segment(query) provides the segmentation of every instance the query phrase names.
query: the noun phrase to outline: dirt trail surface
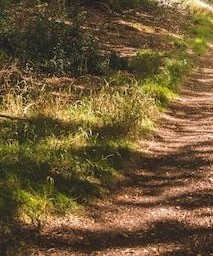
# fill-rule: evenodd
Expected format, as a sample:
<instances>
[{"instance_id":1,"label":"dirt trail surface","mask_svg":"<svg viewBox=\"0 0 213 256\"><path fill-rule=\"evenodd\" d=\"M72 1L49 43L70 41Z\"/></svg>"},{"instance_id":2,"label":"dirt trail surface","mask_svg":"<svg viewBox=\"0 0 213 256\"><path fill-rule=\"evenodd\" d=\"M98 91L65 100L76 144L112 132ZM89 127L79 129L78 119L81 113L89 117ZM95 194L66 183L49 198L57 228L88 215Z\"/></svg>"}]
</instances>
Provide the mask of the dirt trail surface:
<instances>
[{"instance_id":1,"label":"dirt trail surface","mask_svg":"<svg viewBox=\"0 0 213 256\"><path fill-rule=\"evenodd\" d=\"M188 79L181 91L180 97L174 101L169 111L162 116L160 128L153 141L141 141L141 152L134 153L127 169L129 175L126 181L118 185L109 201L102 201L93 207L88 217L76 217L62 218L48 224L38 236L32 237L32 243L37 245L30 251L29 255L152 255L213 255L213 141L213 47L208 55L202 59L200 66ZM27 239L31 240L31 234Z\"/></svg>"}]
</instances>

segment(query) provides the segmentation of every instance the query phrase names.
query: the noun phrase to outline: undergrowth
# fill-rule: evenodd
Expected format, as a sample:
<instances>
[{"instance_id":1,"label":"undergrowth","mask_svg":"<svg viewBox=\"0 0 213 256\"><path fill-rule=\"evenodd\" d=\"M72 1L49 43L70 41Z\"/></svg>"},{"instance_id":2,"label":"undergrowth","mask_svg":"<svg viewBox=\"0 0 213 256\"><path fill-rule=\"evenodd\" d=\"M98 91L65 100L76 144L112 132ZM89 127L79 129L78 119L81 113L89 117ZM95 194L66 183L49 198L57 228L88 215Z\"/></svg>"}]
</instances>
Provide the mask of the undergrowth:
<instances>
[{"instance_id":1,"label":"undergrowth","mask_svg":"<svg viewBox=\"0 0 213 256\"><path fill-rule=\"evenodd\" d=\"M141 133L148 129L151 124L150 120L155 111L153 99L139 88L136 81L132 84L120 84L117 78L117 86L110 86L111 81L106 82L102 85L100 90L90 92L79 100L71 100L76 97L65 90L67 97L54 96L48 90L35 88L25 85L24 90L7 89L2 97L1 110L0 154L1 162L0 172L1 178L1 206L2 216L11 217L10 211L17 207L17 214L21 213L21 217L30 221L40 221L46 213L65 213L76 206L76 202L83 204L94 197L100 196L104 192L107 182L118 179L120 175L117 170L121 168L120 161L123 157L127 157L130 149L128 142L124 139ZM15 201L16 205L11 202Z\"/></svg>"},{"instance_id":2,"label":"undergrowth","mask_svg":"<svg viewBox=\"0 0 213 256\"><path fill-rule=\"evenodd\" d=\"M101 56L97 45L92 37L83 32L82 27L84 20L83 14L80 9L73 9L71 18L68 11L62 12L60 17L51 5L37 5L34 3L34 9L29 3L25 3L20 11L17 5L7 4L4 11L5 15L0 18L0 57L1 63L8 63L12 60L16 60L22 68L39 73L47 75L61 75L63 74L77 76L90 73L98 75L103 74L108 61L107 57ZM65 18L68 23L64 22Z\"/></svg>"},{"instance_id":3,"label":"undergrowth","mask_svg":"<svg viewBox=\"0 0 213 256\"><path fill-rule=\"evenodd\" d=\"M212 34L213 28L213 20L212 16L208 15L195 14L193 18L192 23L189 29L189 33L193 35L193 37L191 41L191 44L193 49L197 54L198 55L204 55L207 49L207 44L208 42L213 40L213 32Z\"/></svg>"}]
</instances>

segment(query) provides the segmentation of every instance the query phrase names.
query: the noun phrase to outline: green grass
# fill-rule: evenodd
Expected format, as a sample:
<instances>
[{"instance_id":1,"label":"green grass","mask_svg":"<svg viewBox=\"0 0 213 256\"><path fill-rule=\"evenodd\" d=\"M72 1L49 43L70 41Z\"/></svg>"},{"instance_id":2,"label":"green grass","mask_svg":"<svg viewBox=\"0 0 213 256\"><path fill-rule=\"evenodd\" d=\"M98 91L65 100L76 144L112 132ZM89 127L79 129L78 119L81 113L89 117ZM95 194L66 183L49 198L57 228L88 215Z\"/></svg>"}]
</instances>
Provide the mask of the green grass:
<instances>
[{"instance_id":1,"label":"green grass","mask_svg":"<svg viewBox=\"0 0 213 256\"><path fill-rule=\"evenodd\" d=\"M137 56L132 57L131 62L130 60L129 66L130 70L131 70L137 74L140 74L145 76L155 74L159 72L159 69L162 64L163 60L163 54L160 53L152 50L150 49L143 49L139 51L138 51L136 55Z\"/></svg>"},{"instance_id":2,"label":"green grass","mask_svg":"<svg viewBox=\"0 0 213 256\"><path fill-rule=\"evenodd\" d=\"M165 59L159 73L153 76L153 72L147 71L150 77L145 80L140 80L127 73L117 72L101 82L99 88L86 93L79 97L77 92L64 89L57 96L47 87L34 88L25 81L24 88L17 88L4 93L1 104L1 110L3 114L0 124L0 157L1 161L0 172L0 210L3 217L8 218L18 217L29 222L40 223L44 217L50 214L65 214L71 210L81 207L88 202L107 193L107 185L118 181L124 174L122 170L122 162L128 158L132 149L130 142L154 128L153 121L157 113L157 107L165 107L173 96L180 79L185 72L186 63L182 60ZM13 77L18 73L15 68L11 69ZM61 96L65 94L65 99Z\"/></svg>"},{"instance_id":3,"label":"green grass","mask_svg":"<svg viewBox=\"0 0 213 256\"><path fill-rule=\"evenodd\" d=\"M200 56L205 54L208 46L208 42L212 42L213 36L212 32L213 30L213 21L212 16L204 14L198 13L191 16L191 22L189 25L183 38L168 38L175 48L175 52L170 52L164 55L163 65L160 66L160 73L145 80L145 82L143 86L145 91L151 93L154 97L159 107L162 108L166 107L170 101L175 96L178 91L179 87L183 82L185 75L189 73L196 63ZM147 74L151 74L150 70Z\"/></svg>"},{"instance_id":4,"label":"green grass","mask_svg":"<svg viewBox=\"0 0 213 256\"><path fill-rule=\"evenodd\" d=\"M204 55L207 49L207 44L208 42L213 40L213 36L212 32L213 30L213 16L197 13L199 14L194 15L191 25L189 28L189 32L192 38L191 37L190 43L191 47L193 50L197 55Z\"/></svg>"},{"instance_id":5,"label":"green grass","mask_svg":"<svg viewBox=\"0 0 213 256\"><path fill-rule=\"evenodd\" d=\"M71 210L82 206L87 202L99 197L107 192L107 183L115 182L122 177L121 167L121 161L128 156L130 149L127 139L146 131L155 110L153 99L146 94L135 84L127 84L113 88L107 83L100 90L91 92L90 94L72 102L62 100L59 96L55 98L49 91L37 90L36 98L30 93L23 93L22 89L13 93L9 92L4 95L0 110L6 116L1 118L0 127L0 157L1 161L0 172L0 210L5 218L13 217L19 217L32 222L40 222L45 215L52 214L65 214Z\"/></svg>"},{"instance_id":6,"label":"green grass","mask_svg":"<svg viewBox=\"0 0 213 256\"><path fill-rule=\"evenodd\" d=\"M9 218L18 216L34 222L39 222L47 214L64 214L77 206L76 202L79 204L84 204L90 199L100 196L103 191L107 181L115 179L119 176L115 171L120 168L120 158L125 156L129 150L128 145L119 141L108 142L94 141L90 141L81 134L73 134L67 131L67 135L61 136L56 135L51 127L43 127L50 131L41 134L39 125L46 125L50 118L41 117L43 122L31 119L28 127L37 135L34 141L30 136L26 135L17 138L16 135L12 138L11 134L20 132L19 127L15 124L4 122L1 125L2 130L8 129L10 134L1 133L0 155L1 159L0 178L1 176L0 205L1 217ZM12 128L13 124L16 127Z\"/></svg>"},{"instance_id":7,"label":"green grass","mask_svg":"<svg viewBox=\"0 0 213 256\"><path fill-rule=\"evenodd\" d=\"M195 60L199 55L204 53L207 46L207 42L212 39L213 24L212 19L208 16L197 15L192 21L190 27L182 39L168 38L174 49L163 54L149 49L140 49L137 55L130 60L129 69L132 73L114 71L101 79L95 89L88 82L86 90L80 93L76 89L58 87L56 89L41 85L33 77L14 67L1 71L2 91L0 102L0 208L1 222L20 219L26 222L38 224L49 215L64 215L73 210L81 209L90 202L109 193L109 187L124 177L123 165L135 148L134 142L140 137L154 128L156 116L159 110L165 108L176 94L185 76L191 69ZM0 61L5 58L4 51L0 55Z\"/></svg>"}]
</instances>

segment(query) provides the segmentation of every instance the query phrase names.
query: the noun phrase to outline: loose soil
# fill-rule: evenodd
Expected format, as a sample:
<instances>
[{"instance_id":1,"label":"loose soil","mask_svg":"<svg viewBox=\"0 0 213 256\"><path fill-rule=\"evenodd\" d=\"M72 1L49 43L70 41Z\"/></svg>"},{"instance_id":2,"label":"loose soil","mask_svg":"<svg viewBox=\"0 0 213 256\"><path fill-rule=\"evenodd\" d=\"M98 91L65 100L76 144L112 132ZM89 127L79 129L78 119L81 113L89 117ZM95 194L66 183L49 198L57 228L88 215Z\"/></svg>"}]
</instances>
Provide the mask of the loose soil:
<instances>
[{"instance_id":1,"label":"loose soil","mask_svg":"<svg viewBox=\"0 0 213 256\"><path fill-rule=\"evenodd\" d=\"M125 181L119 184L108 200L102 200L90 208L90 213L86 216L79 217L72 216L51 221L42 229L40 233L32 236L32 232L23 234L33 246L27 255L148 255L213 255L213 175L213 48L212 45L208 55L202 59L199 67L188 78L180 93L180 97L173 101L168 111L161 116L159 128L153 138L146 141L142 140L140 152L134 153L125 171L130 174Z\"/></svg>"}]
</instances>

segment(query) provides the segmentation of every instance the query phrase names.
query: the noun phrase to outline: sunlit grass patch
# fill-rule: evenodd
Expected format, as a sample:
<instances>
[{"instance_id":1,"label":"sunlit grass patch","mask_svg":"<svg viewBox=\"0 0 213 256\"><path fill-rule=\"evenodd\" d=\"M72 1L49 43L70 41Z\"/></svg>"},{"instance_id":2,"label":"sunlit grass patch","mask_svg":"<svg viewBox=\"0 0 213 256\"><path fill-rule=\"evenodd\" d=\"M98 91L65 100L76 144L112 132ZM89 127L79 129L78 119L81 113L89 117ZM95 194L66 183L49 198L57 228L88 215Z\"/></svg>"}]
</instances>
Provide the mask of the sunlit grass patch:
<instances>
[{"instance_id":1,"label":"sunlit grass patch","mask_svg":"<svg viewBox=\"0 0 213 256\"><path fill-rule=\"evenodd\" d=\"M148 94L152 95L153 99L154 97L156 101L157 102L155 103L159 105L159 107L165 107L167 106L169 102L174 96L175 95L173 91L166 86L160 83L150 80L146 80L143 85L143 90Z\"/></svg>"},{"instance_id":2,"label":"sunlit grass patch","mask_svg":"<svg viewBox=\"0 0 213 256\"><path fill-rule=\"evenodd\" d=\"M154 114L155 108L153 104L153 99L144 93L137 85L133 84L125 84L121 86L113 87L111 84L120 83L120 81L111 80L98 92L88 98L85 98L81 101L77 102L72 106L70 108L71 117L74 121L79 120L84 126L87 130L89 129L92 133L92 134L101 138L108 137L122 137L126 136L129 137L134 134L140 133L142 120L149 117L151 118L152 114Z\"/></svg>"},{"instance_id":3,"label":"sunlit grass patch","mask_svg":"<svg viewBox=\"0 0 213 256\"><path fill-rule=\"evenodd\" d=\"M33 93L23 93L22 88L6 92L2 96L1 108L0 137L0 181L1 185L5 184L6 188L11 194L8 200L1 198L1 210L8 209L5 213L8 217L16 216L39 224L43 217L49 214L65 214L76 207L96 198L107 192L107 184L115 182L123 176L121 160L128 156L130 149L128 141L150 129L153 116L156 110L154 100L137 85L136 79L118 76L111 79L103 81L101 88L74 100L64 100L59 96L57 97L48 90L37 88L36 97L34 97L33 88L27 88L27 92Z\"/></svg>"},{"instance_id":4,"label":"sunlit grass patch","mask_svg":"<svg viewBox=\"0 0 213 256\"><path fill-rule=\"evenodd\" d=\"M192 46L195 52L199 55L201 55L205 53L206 51L207 40L204 38L200 38L198 37L194 39L192 43Z\"/></svg>"},{"instance_id":5,"label":"sunlit grass patch","mask_svg":"<svg viewBox=\"0 0 213 256\"><path fill-rule=\"evenodd\" d=\"M208 15L213 14L213 8L210 2L208 4L207 0L206 2L199 0L188 0L184 2L183 3L183 4L192 10L197 13L200 13L205 15L208 14Z\"/></svg>"},{"instance_id":6,"label":"sunlit grass patch","mask_svg":"<svg viewBox=\"0 0 213 256\"><path fill-rule=\"evenodd\" d=\"M212 40L213 40L213 32L212 34L213 28L213 20L212 16L207 15L203 15L198 13L199 14L194 15L191 25L189 28L189 32L192 38L191 41L191 46L194 51L199 55L201 55L205 53L207 48L207 43Z\"/></svg>"}]
</instances>

